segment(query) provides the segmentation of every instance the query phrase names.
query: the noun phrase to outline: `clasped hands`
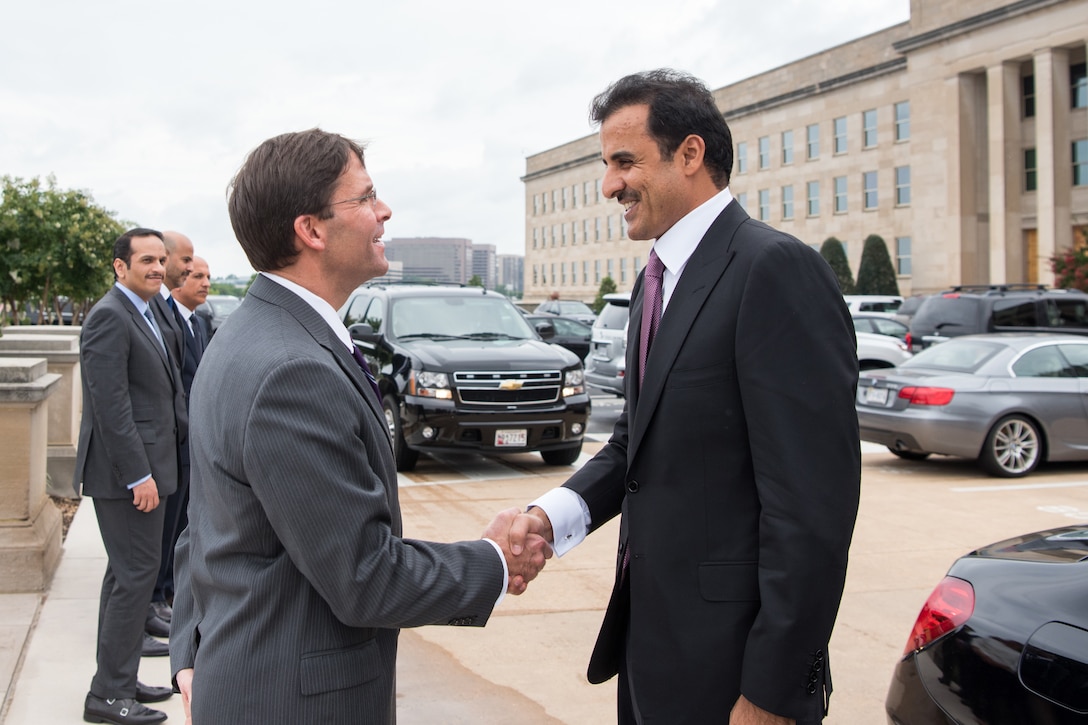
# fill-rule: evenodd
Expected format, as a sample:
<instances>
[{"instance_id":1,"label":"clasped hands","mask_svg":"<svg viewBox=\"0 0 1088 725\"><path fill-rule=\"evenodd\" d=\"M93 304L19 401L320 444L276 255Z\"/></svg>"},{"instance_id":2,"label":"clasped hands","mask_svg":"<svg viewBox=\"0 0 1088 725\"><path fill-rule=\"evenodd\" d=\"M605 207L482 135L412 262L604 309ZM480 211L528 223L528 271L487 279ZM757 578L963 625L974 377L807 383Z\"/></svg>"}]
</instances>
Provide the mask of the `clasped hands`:
<instances>
[{"instance_id":1,"label":"clasped hands","mask_svg":"<svg viewBox=\"0 0 1088 725\"><path fill-rule=\"evenodd\" d=\"M484 532L483 537L492 540L500 547L506 560L508 571L507 593L519 595L526 591L529 582L537 576L552 555L551 543L553 539L551 525L546 514L537 507L525 512L512 508L499 513Z\"/></svg>"}]
</instances>

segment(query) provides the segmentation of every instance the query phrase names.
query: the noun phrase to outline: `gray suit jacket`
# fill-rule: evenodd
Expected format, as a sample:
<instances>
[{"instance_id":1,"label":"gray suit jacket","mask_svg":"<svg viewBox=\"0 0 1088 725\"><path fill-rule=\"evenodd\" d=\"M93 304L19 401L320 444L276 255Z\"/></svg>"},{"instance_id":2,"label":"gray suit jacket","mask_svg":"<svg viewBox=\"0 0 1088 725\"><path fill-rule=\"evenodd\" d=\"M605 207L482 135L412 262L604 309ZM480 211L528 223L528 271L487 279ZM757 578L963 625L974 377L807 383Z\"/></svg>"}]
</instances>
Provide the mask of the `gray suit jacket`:
<instances>
[{"instance_id":1,"label":"gray suit jacket","mask_svg":"<svg viewBox=\"0 0 1088 725\"><path fill-rule=\"evenodd\" d=\"M178 441L186 436L187 417L181 380L175 363L169 359L146 321L127 297L115 286L94 306L83 325L80 338L80 355L83 396L83 408L73 486L77 494L82 490L86 496L119 499L133 496L127 486L149 474L155 478L160 498L164 498L177 488Z\"/></svg>"},{"instance_id":2,"label":"gray suit jacket","mask_svg":"<svg viewBox=\"0 0 1088 725\"><path fill-rule=\"evenodd\" d=\"M281 285L258 276L242 304L221 327L204 354L191 391L191 520L176 549L176 594L171 644L172 672L194 665L194 722L327 723L395 722L394 674L398 628L428 624L484 625L503 586L502 566L493 547L483 540L443 545L402 538L394 457L384 415L370 386L347 349L311 307Z\"/></svg>"},{"instance_id":3,"label":"gray suit jacket","mask_svg":"<svg viewBox=\"0 0 1088 725\"><path fill-rule=\"evenodd\" d=\"M617 581L588 670L590 681L601 682L616 674L624 652L641 713L646 723L694 724L723 720L740 693L765 709L807 722L821 719L831 690L827 647L844 584L848 551L860 493L860 445L854 397L858 373L853 327L833 273L820 255L799 241L750 218L735 201L717 217L688 262L664 314L650 352L641 389L638 383L639 336L642 314L642 275L633 290L628 342L626 405L608 445L567 482L589 505L594 529L622 512L621 546L630 550L628 575Z\"/></svg>"}]
</instances>

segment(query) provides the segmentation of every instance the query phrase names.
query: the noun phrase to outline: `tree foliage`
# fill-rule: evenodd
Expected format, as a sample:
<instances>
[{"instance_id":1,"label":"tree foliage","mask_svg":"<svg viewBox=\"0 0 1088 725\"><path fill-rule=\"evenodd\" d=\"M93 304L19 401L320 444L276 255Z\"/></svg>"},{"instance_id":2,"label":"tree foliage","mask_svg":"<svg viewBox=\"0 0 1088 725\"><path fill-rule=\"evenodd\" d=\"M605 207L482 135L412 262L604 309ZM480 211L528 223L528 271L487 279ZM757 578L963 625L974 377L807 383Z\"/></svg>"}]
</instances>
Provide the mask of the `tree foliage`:
<instances>
[{"instance_id":1,"label":"tree foliage","mask_svg":"<svg viewBox=\"0 0 1088 725\"><path fill-rule=\"evenodd\" d=\"M1080 245L1056 254L1050 259L1052 270L1055 275L1055 286L1064 289L1076 289L1088 292L1088 247Z\"/></svg>"},{"instance_id":2,"label":"tree foliage","mask_svg":"<svg viewBox=\"0 0 1088 725\"><path fill-rule=\"evenodd\" d=\"M834 237L830 237L821 245L820 254L828 263L837 277L842 294L854 294L855 284L844 247L840 240Z\"/></svg>"},{"instance_id":3,"label":"tree foliage","mask_svg":"<svg viewBox=\"0 0 1088 725\"><path fill-rule=\"evenodd\" d=\"M598 293L591 307L595 314L599 314L604 307L606 303L604 296L616 292L617 288L613 279L609 276L605 276L601 281Z\"/></svg>"},{"instance_id":4,"label":"tree foliage","mask_svg":"<svg viewBox=\"0 0 1088 725\"><path fill-rule=\"evenodd\" d=\"M61 321L60 312L66 300L71 302L74 320L79 320L96 300L108 291L113 279L111 264L113 242L125 229L112 213L96 205L88 192L58 189L52 175L43 182L36 178L28 181L5 176L0 178L2 197L0 201L0 302L4 303L1 316L17 324L28 304L44 312L40 321Z\"/></svg>"},{"instance_id":5,"label":"tree foliage","mask_svg":"<svg viewBox=\"0 0 1088 725\"><path fill-rule=\"evenodd\" d=\"M479 275L474 275L467 281L467 286L474 287L483 287L483 281Z\"/></svg>"},{"instance_id":6,"label":"tree foliage","mask_svg":"<svg viewBox=\"0 0 1088 725\"><path fill-rule=\"evenodd\" d=\"M896 274L886 244L880 236L874 234L867 237L864 243L855 289L855 294L868 295L899 295L899 291Z\"/></svg>"}]
</instances>

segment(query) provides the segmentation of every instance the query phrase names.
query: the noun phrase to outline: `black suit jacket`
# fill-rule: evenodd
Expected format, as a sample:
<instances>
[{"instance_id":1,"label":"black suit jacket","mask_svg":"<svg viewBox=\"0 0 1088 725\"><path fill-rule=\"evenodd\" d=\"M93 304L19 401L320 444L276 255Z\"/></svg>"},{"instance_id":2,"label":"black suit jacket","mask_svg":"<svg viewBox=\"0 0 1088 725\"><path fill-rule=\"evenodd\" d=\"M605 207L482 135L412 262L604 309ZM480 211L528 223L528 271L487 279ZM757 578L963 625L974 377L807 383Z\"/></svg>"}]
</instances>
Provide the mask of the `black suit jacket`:
<instances>
[{"instance_id":1,"label":"black suit jacket","mask_svg":"<svg viewBox=\"0 0 1088 725\"><path fill-rule=\"evenodd\" d=\"M637 374L628 375L625 409L607 446L567 482L589 505L594 529L622 512L620 551L630 548L629 573L621 587L619 575L589 667L589 680L599 683L615 674L624 650L639 708L646 722L701 723L724 719L740 693L762 708L797 719L820 719L831 689L827 647L843 587L860 486L860 447L854 400L858 371L852 324L833 273L819 254L799 241L751 219L735 201L718 216L688 262L664 314L650 353L641 390ZM637 372L642 293L641 275L632 294L627 370Z\"/></svg>"}]
</instances>

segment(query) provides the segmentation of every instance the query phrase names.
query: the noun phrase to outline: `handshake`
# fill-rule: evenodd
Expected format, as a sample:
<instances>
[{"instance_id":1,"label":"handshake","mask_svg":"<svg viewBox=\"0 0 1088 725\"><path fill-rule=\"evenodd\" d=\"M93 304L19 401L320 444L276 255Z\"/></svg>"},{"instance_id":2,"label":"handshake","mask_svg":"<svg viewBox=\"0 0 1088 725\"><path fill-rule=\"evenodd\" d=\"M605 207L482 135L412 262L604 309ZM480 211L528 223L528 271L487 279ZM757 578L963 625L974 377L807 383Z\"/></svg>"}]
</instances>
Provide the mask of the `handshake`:
<instances>
[{"instance_id":1,"label":"handshake","mask_svg":"<svg viewBox=\"0 0 1088 725\"><path fill-rule=\"evenodd\" d=\"M486 529L482 538L490 539L499 546L505 558L509 574L507 592L519 596L543 568L547 559L552 556L551 544L553 537L550 521L541 508L533 508L526 512L512 508L499 513Z\"/></svg>"}]
</instances>

